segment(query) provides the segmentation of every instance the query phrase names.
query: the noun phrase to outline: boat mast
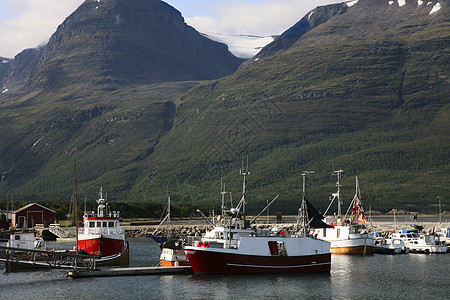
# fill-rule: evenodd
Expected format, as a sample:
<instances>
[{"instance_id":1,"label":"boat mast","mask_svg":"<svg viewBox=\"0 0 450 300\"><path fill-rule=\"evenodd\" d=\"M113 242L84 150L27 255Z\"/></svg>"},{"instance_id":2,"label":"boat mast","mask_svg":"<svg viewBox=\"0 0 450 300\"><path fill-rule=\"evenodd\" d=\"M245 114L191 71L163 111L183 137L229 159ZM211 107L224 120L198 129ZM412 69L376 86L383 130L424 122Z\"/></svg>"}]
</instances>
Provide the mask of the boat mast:
<instances>
[{"instance_id":1,"label":"boat mast","mask_svg":"<svg viewBox=\"0 0 450 300\"><path fill-rule=\"evenodd\" d=\"M297 232L298 230L298 226L301 220L301 230L300 235L302 236L306 236L307 234L307 226L309 225L307 209L306 200L306 176L311 174L315 174L315 172L313 171L304 171L302 174L302 199L301 206L299 210L299 212L297 224Z\"/></svg>"},{"instance_id":2,"label":"boat mast","mask_svg":"<svg viewBox=\"0 0 450 300\"><path fill-rule=\"evenodd\" d=\"M337 199L338 209L337 214L338 212L338 216L341 216L342 212L341 211L341 207L342 203L341 198L341 194L340 189L341 191L341 186L340 181L343 170L339 170L334 172L337 177L337 184L336 182L337 190L336 195Z\"/></svg>"},{"instance_id":3,"label":"boat mast","mask_svg":"<svg viewBox=\"0 0 450 300\"><path fill-rule=\"evenodd\" d=\"M79 246L78 243L78 229L77 210L77 187L76 168L76 161L74 158L74 190L75 188L74 195L74 201L75 217L75 221L76 239L76 253L78 253Z\"/></svg>"},{"instance_id":4,"label":"boat mast","mask_svg":"<svg viewBox=\"0 0 450 300\"><path fill-rule=\"evenodd\" d=\"M440 196L438 196L437 199L438 199L439 207L439 224L441 227L441 203Z\"/></svg>"},{"instance_id":5,"label":"boat mast","mask_svg":"<svg viewBox=\"0 0 450 300\"><path fill-rule=\"evenodd\" d=\"M250 174L248 170L248 154L247 157L247 163L245 172L244 170L244 157L242 160L242 167L239 174L243 176L243 184L242 197L240 203L241 206L242 204L243 219L244 223L244 227L245 229L246 211L246 201L245 197L246 191L246 176Z\"/></svg>"},{"instance_id":6,"label":"boat mast","mask_svg":"<svg viewBox=\"0 0 450 300\"><path fill-rule=\"evenodd\" d=\"M394 226L396 232L397 229L396 214L396 209L393 209L394 219Z\"/></svg>"},{"instance_id":7,"label":"boat mast","mask_svg":"<svg viewBox=\"0 0 450 300\"><path fill-rule=\"evenodd\" d=\"M170 209L171 203L170 203L171 201L170 194L169 192L168 199L168 209L167 207L168 212L167 217L168 215L167 222L167 231L168 237L171 237L171 231L169 227L171 223L170 218L170 213L171 213Z\"/></svg>"},{"instance_id":8,"label":"boat mast","mask_svg":"<svg viewBox=\"0 0 450 300\"><path fill-rule=\"evenodd\" d=\"M337 199L337 217L340 217L342 214L341 210L341 206L343 203L341 200L341 189L342 185L340 184L341 176L341 175L343 171L341 168L340 170L334 171L333 170L332 176L336 176L337 178L336 187L337 185L337 191L336 193L332 193L333 198L330 201L330 203L325 212L324 215L326 215L334 200Z\"/></svg>"}]
</instances>

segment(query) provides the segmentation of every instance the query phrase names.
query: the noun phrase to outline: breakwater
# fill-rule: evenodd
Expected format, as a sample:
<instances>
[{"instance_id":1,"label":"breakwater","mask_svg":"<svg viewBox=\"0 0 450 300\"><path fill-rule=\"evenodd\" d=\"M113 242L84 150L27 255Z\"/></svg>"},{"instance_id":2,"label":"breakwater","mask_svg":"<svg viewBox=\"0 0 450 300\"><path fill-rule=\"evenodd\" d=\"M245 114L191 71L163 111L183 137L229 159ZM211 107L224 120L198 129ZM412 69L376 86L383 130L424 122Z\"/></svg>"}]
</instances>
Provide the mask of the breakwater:
<instances>
[{"instance_id":1,"label":"breakwater","mask_svg":"<svg viewBox=\"0 0 450 300\"><path fill-rule=\"evenodd\" d=\"M437 222L419 222L414 224L406 222L397 222L399 223L386 222L380 221L382 222L374 222L366 224L366 230L369 232L379 232L383 235L389 235L389 233L397 229L401 229L416 228L413 226L420 226L422 232L426 233L440 230L440 228L450 228L450 222L444 222L440 224ZM198 223L200 224L186 224L174 225L175 228L180 235L184 237L187 236L201 236L207 229L212 227L204 223L205 224ZM158 226L148 226L124 225L124 230L125 228L127 238L138 238L143 237L147 234L152 234ZM269 223L265 224L253 224L252 227L260 229L269 229L274 228L288 232L293 232L296 228L296 223ZM155 233L158 234L159 230Z\"/></svg>"}]
</instances>

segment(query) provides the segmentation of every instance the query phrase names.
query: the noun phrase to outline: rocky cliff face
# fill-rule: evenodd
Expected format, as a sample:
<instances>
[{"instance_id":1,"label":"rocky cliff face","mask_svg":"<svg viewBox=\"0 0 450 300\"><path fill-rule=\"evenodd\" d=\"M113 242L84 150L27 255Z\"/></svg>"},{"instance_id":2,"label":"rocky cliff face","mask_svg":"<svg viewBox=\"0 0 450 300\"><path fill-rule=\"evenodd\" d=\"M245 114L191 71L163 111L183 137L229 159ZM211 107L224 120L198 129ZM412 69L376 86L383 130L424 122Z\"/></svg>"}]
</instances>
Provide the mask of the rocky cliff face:
<instances>
[{"instance_id":1,"label":"rocky cliff face","mask_svg":"<svg viewBox=\"0 0 450 300\"><path fill-rule=\"evenodd\" d=\"M345 3L338 4L334 4L315 8L311 11L298 22L269 44L262 49L255 57L255 59L262 59L282 52L288 49L307 32L325 22L336 16L346 12L349 6Z\"/></svg>"},{"instance_id":2,"label":"rocky cliff face","mask_svg":"<svg viewBox=\"0 0 450 300\"><path fill-rule=\"evenodd\" d=\"M242 61L231 54L226 45L212 41L202 36L194 29L186 24L178 11L169 5L159 0L87 0L61 24L51 38L29 81L28 88L33 89L41 87L59 87L76 83L91 84L114 83L118 84L139 83L150 83L170 81L209 79L225 76L235 71Z\"/></svg>"},{"instance_id":3,"label":"rocky cliff face","mask_svg":"<svg viewBox=\"0 0 450 300\"><path fill-rule=\"evenodd\" d=\"M5 64L7 67L2 80L1 68L0 71L0 81L2 84L3 90L6 93L11 93L15 92L24 86L38 63L42 55L44 48L32 48L24 50L20 53L15 56L16 57Z\"/></svg>"},{"instance_id":4,"label":"rocky cliff face","mask_svg":"<svg viewBox=\"0 0 450 300\"><path fill-rule=\"evenodd\" d=\"M4 82L8 73L11 61L11 59L2 57L0 57L0 91L2 91L6 88L4 86Z\"/></svg>"}]
</instances>

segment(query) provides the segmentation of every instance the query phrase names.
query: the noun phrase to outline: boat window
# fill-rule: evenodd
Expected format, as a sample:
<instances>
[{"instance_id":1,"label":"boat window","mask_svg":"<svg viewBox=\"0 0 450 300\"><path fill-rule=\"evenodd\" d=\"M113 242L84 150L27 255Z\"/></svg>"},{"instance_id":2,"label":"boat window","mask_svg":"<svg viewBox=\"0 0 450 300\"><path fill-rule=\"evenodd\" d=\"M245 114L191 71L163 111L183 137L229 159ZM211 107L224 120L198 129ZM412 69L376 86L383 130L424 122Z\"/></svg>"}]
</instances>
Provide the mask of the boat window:
<instances>
[{"instance_id":1,"label":"boat window","mask_svg":"<svg viewBox=\"0 0 450 300\"><path fill-rule=\"evenodd\" d=\"M87 227L93 227L91 228L95 227L95 222L89 222L89 226Z\"/></svg>"},{"instance_id":2,"label":"boat window","mask_svg":"<svg viewBox=\"0 0 450 300\"><path fill-rule=\"evenodd\" d=\"M103 226L104 228L108 227L107 224L107 222L103 222Z\"/></svg>"},{"instance_id":3,"label":"boat window","mask_svg":"<svg viewBox=\"0 0 450 300\"><path fill-rule=\"evenodd\" d=\"M114 227L114 222L109 222L108 225L110 227Z\"/></svg>"},{"instance_id":4,"label":"boat window","mask_svg":"<svg viewBox=\"0 0 450 300\"><path fill-rule=\"evenodd\" d=\"M101 222L96 222L96 227L101 227Z\"/></svg>"},{"instance_id":5,"label":"boat window","mask_svg":"<svg viewBox=\"0 0 450 300\"><path fill-rule=\"evenodd\" d=\"M341 237L340 236L340 229L337 229L337 238Z\"/></svg>"},{"instance_id":6,"label":"boat window","mask_svg":"<svg viewBox=\"0 0 450 300\"><path fill-rule=\"evenodd\" d=\"M323 228L323 237L326 237L326 228Z\"/></svg>"},{"instance_id":7,"label":"boat window","mask_svg":"<svg viewBox=\"0 0 450 300\"><path fill-rule=\"evenodd\" d=\"M20 235L15 235L15 240L20 240Z\"/></svg>"}]
</instances>

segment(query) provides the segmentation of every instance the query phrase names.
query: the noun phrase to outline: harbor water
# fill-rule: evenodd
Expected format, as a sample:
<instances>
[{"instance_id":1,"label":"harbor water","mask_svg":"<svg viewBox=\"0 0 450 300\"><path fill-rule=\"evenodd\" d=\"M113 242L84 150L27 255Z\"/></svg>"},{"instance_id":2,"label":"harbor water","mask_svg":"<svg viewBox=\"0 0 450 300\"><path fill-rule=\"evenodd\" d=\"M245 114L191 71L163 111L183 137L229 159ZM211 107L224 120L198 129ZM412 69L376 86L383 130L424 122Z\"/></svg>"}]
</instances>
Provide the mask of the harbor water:
<instances>
[{"instance_id":1,"label":"harbor water","mask_svg":"<svg viewBox=\"0 0 450 300\"><path fill-rule=\"evenodd\" d=\"M450 254L431 255L419 254L393 255L375 255L368 256L346 256L332 255L331 274L302 274L286 275L282 274L262 275L158 275L123 277L87 278L72 279L66 277L66 270L51 270L5 273L3 263L0 264L0 299L133 299L364 299L444 299L450 297L449 279ZM130 239L130 266L155 266L158 262L160 253L155 242L150 239ZM48 248L64 248L68 245L56 242L49 244Z\"/></svg>"}]
</instances>

